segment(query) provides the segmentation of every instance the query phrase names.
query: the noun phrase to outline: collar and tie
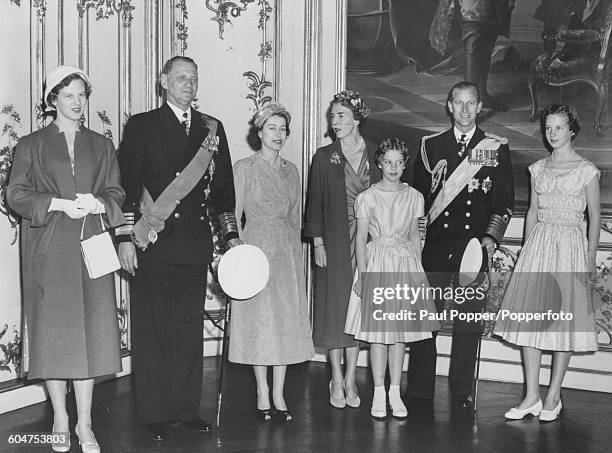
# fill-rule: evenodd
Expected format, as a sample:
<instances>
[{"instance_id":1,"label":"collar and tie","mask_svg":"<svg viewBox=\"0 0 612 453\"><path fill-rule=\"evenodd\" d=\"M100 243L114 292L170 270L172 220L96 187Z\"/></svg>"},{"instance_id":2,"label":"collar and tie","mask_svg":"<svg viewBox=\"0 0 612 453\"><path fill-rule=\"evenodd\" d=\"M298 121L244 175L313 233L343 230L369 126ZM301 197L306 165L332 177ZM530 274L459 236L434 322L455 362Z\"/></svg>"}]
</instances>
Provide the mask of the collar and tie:
<instances>
[{"instance_id":1,"label":"collar and tie","mask_svg":"<svg viewBox=\"0 0 612 453\"><path fill-rule=\"evenodd\" d=\"M181 122L185 130L185 134L188 135L189 135L190 129L190 123L187 112L182 113L183 121Z\"/></svg>"},{"instance_id":2,"label":"collar and tie","mask_svg":"<svg viewBox=\"0 0 612 453\"><path fill-rule=\"evenodd\" d=\"M457 154L462 158L465 153L468 145L467 134L462 134L457 143Z\"/></svg>"}]
</instances>

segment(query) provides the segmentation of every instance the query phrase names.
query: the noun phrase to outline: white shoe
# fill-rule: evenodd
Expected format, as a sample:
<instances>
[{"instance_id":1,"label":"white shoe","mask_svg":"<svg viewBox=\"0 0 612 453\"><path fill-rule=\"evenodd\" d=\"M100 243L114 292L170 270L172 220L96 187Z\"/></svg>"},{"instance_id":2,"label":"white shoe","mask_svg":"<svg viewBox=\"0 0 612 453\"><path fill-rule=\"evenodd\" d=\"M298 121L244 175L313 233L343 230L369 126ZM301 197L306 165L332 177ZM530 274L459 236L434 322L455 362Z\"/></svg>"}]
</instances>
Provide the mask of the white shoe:
<instances>
[{"instance_id":1,"label":"white shoe","mask_svg":"<svg viewBox=\"0 0 612 453\"><path fill-rule=\"evenodd\" d=\"M53 451L61 453L65 452L69 452L71 447L70 440L70 432L58 432L55 430L55 426L53 426L52 431L53 440L57 439L58 442L53 441L51 447Z\"/></svg>"},{"instance_id":2,"label":"white shoe","mask_svg":"<svg viewBox=\"0 0 612 453\"><path fill-rule=\"evenodd\" d=\"M399 390L399 386L391 385L389 391L389 403L391 407L393 417L398 418L406 418L408 415L408 411L401 398Z\"/></svg>"},{"instance_id":3,"label":"white shoe","mask_svg":"<svg viewBox=\"0 0 612 453\"><path fill-rule=\"evenodd\" d=\"M554 409L550 410L545 410L543 409L541 410L539 420L545 422L553 421L557 419L560 413L562 408L562 404L561 399Z\"/></svg>"},{"instance_id":4,"label":"white shoe","mask_svg":"<svg viewBox=\"0 0 612 453\"><path fill-rule=\"evenodd\" d=\"M94 441L82 442L79 433L78 424L75 428L75 433L78 439L80 447L81 447L82 453L98 453L102 452L100 446L94 436Z\"/></svg>"},{"instance_id":5,"label":"white shoe","mask_svg":"<svg viewBox=\"0 0 612 453\"><path fill-rule=\"evenodd\" d=\"M528 414L535 416L541 415L543 405L541 400L538 400L536 403L522 410L515 407L512 408L504 415L506 419L515 420L519 420L524 418Z\"/></svg>"},{"instance_id":6,"label":"white shoe","mask_svg":"<svg viewBox=\"0 0 612 453\"><path fill-rule=\"evenodd\" d=\"M386 418L387 414L387 410L386 393L385 389L382 385L381 387L374 387L374 395L371 410L371 416L377 419L381 419Z\"/></svg>"},{"instance_id":7,"label":"white shoe","mask_svg":"<svg viewBox=\"0 0 612 453\"><path fill-rule=\"evenodd\" d=\"M360 406L361 402L360 398L358 393L356 397L351 397L349 396L347 391L346 390L346 382L344 382L345 396L346 394L345 399L346 405L353 408L357 408Z\"/></svg>"},{"instance_id":8,"label":"white shoe","mask_svg":"<svg viewBox=\"0 0 612 453\"><path fill-rule=\"evenodd\" d=\"M343 384L333 384L331 380L329 383L330 400L330 404L334 407L341 409L345 408L346 406L346 400L344 392L344 388ZM342 387L342 397L335 397L332 390L333 386L334 385L341 385Z\"/></svg>"},{"instance_id":9,"label":"white shoe","mask_svg":"<svg viewBox=\"0 0 612 453\"><path fill-rule=\"evenodd\" d=\"M392 409L392 413L393 417L398 418L405 418L408 416L408 412L406 407L402 401L401 400L398 402L394 403L390 403Z\"/></svg>"}]
</instances>

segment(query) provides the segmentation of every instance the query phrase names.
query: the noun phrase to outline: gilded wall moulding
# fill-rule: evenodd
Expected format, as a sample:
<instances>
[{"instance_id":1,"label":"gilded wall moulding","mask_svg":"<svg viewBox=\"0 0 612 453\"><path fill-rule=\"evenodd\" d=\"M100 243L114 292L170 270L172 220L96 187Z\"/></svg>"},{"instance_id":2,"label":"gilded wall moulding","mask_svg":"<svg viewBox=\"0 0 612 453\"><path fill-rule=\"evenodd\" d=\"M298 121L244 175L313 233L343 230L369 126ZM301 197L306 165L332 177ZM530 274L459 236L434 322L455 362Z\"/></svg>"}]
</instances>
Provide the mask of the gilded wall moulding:
<instances>
[{"instance_id":1,"label":"gilded wall moulding","mask_svg":"<svg viewBox=\"0 0 612 453\"><path fill-rule=\"evenodd\" d=\"M133 19L132 11L136 8L131 5L131 0L77 0L77 10L80 18L82 18L88 8L94 8L96 12L96 20L108 19L116 13L121 13L121 18L125 27L129 27Z\"/></svg>"},{"instance_id":2,"label":"gilded wall moulding","mask_svg":"<svg viewBox=\"0 0 612 453\"><path fill-rule=\"evenodd\" d=\"M44 19L46 12L47 5L46 0L33 0L32 5L32 6L36 11L37 16L39 21L41 21Z\"/></svg>"},{"instance_id":3,"label":"gilded wall moulding","mask_svg":"<svg viewBox=\"0 0 612 453\"><path fill-rule=\"evenodd\" d=\"M246 95L246 99L251 100L254 104L254 109L257 110L267 103L271 101L271 97L264 94L265 89L271 87L272 83L266 80L253 71L248 71L244 73L243 72L243 76L249 79L251 82L248 86L251 93Z\"/></svg>"},{"instance_id":4,"label":"gilded wall moulding","mask_svg":"<svg viewBox=\"0 0 612 453\"><path fill-rule=\"evenodd\" d=\"M5 193L8 185L8 182L16 145L20 137L16 130L21 128L21 117L12 104L6 104L0 110L0 114L4 115L8 117L2 126L0 137L7 142L0 149L0 213L6 215L12 228L14 229L14 237L11 244L15 244L17 237L17 230L18 220L13 214L6 203Z\"/></svg>"},{"instance_id":5,"label":"gilded wall moulding","mask_svg":"<svg viewBox=\"0 0 612 453\"><path fill-rule=\"evenodd\" d=\"M116 309L116 313L117 315L119 328L120 338L120 346L123 351L127 351L129 347L129 327L130 323L129 314L129 308L125 298L122 297L120 301L119 305Z\"/></svg>"},{"instance_id":6,"label":"gilded wall moulding","mask_svg":"<svg viewBox=\"0 0 612 453\"><path fill-rule=\"evenodd\" d=\"M239 17L242 12L246 10L249 4L254 2L256 0L239 0L240 5L237 3L230 0L205 0L206 8L215 13L215 17L211 20L218 22L219 32L219 38L223 39L224 28L226 23L232 23L228 16L235 18Z\"/></svg>"},{"instance_id":7,"label":"gilded wall moulding","mask_svg":"<svg viewBox=\"0 0 612 453\"><path fill-rule=\"evenodd\" d=\"M13 338L5 344L0 344L0 371L5 371L13 373L17 376L21 376L22 358L22 352L23 342L16 325L13 325L11 332L13 336ZM0 331L0 340L9 332L9 328L8 324L4 324L4 326Z\"/></svg>"},{"instance_id":8,"label":"gilded wall moulding","mask_svg":"<svg viewBox=\"0 0 612 453\"><path fill-rule=\"evenodd\" d=\"M273 10L268 0L258 0L258 4L260 5L259 19L258 24L258 29L263 30L266 24L270 18L270 15Z\"/></svg>"},{"instance_id":9,"label":"gilded wall moulding","mask_svg":"<svg viewBox=\"0 0 612 453\"><path fill-rule=\"evenodd\" d=\"M267 42L262 42L260 46L260 51L258 55L262 64L267 60L271 58L272 54L272 42L270 41L265 41Z\"/></svg>"},{"instance_id":10,"label":"gilded wall moulding","mask_svg":"<svg viewBox=\"0 0 612 453\"><path fill-rule=\"evenodd\" d=\"M187 24L188 16L188 12L186 4L186 0L180 0L176 3L175 8L179 10L180 20L175 21L176 29L176 38L180 43L181 48L177 50L182 54L183 56L188 47L187 41L188 37L188 28Z\"/></svg>"},{"instance_id":11,"label":"gilded wall moulding","mask_svg":"<svg viewBox=\"0 0 612 453\"><path fill-rule=\"evenodd\" d=\"M254 105L254 110L257 110L267 103L271 101L271 97L265 94L266 89L272 87L272 83L266 80L266 61L272 58L273 48L273 43L267 40L267 23L273 10L268 0L258 0L258 6L260 7L258 23L258 28L261 32L261 38L260 49L258 54L261 64L261 76L253 71L244 72L242 75L250 80L248 87L251 92L246 95L246 99L252 101Z\"/></svg>"},{"instance_id":12,"label":"gilded wall moulding","mask_svg":"<svg viewBox=\"0 0 612 453\"><path fill-rule=\"evenodd\" d=\"M33 8L36 12L39 21L42 21L46 13L47 3L46 5L46 0L33 0L32 5ZM9 3L19 7L21 6L21 0L9 0Z\"/></svg>"},{"instance_id":13,"label":"gilded wall moulding","mask_svg":"<svg viewBox=\"0 0 612 453\"><path fill-rule=\"evenodd\" d=\"M102 134L107 138L111 140L113 140L112 128L112 123L105 109L101 111L97 111L97 115L101 122L102 126Z\"/></svg>"}]
</instances>

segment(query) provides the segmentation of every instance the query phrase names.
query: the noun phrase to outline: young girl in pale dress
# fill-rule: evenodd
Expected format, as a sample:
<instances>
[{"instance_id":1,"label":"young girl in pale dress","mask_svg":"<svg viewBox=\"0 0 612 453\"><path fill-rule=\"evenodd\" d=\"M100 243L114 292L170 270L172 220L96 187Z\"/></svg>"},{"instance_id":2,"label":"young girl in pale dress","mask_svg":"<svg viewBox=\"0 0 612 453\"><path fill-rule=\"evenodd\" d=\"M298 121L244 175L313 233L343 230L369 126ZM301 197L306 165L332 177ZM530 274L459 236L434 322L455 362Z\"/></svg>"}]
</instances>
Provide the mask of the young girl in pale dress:
<instances>
[{"instance_id":1,"label":"young girl in pale dress","mask_svg":"<svg viewBox=\"0 0 612 453\"><path fill-rule=\"evenodd\" d=\"M509 410L504 416L509 419L520 419L529 414L539 417L540 421L556 420L562 407L560 392L572 351L596 351L598 347L591 287L589 277L595 270L595 262L600 229L599 169L576 153L572 143L580 129L575 109L565 105L551 105L542 114L542 125L546 140L552 149L551 155L532 164L529 168L531 175L531 199L525 222L525 242L517 261L500 309L519 314L550 312L572 314L572 319L545 320L534 323L511 321L509 317L496 323L495 332L509 342L522 347L526 378L526 395L519 405ZM542 350L554 350L551 380L544 402L539 396L539 378ZM585 234L585 208L588 213L588 240Z\"/></svg>"},{"instance_id":2,"label":"young girl in pale dress","mask_svg":"<svg viewBox=\"0 0 612 453\"><path fill-rule=\"evenodd\" d=\"M371 415L376 418L384 418L387 414L387 396L384 385L387 364L390 371L389 403L394 417L403 418L409 414L400 396L400 382L405 352L405 343L430 338L431 332L441 328L437 320L420 319L421 309L435 315L436 311L433 299L409 300L404 296L388 298L382 303L379 288L395 288L398 283L401 287L428 288L428 282L421 263L421 243L418 225L419 218L424 215L424 198L418 191L399 181L408 158L407 145L398 139L384 139L376 152L376 159L383 175L383 179L359 195L354 203L357 222L356 249L358 271L348 311L345 332L354 335L355 339L371 343L370 358L374 383L374 393ZM380 320L383 315L408 316L408 312L416 315L416 319ZM367 243L368 233L372 240Z\"/></svg>"}]
</instances>

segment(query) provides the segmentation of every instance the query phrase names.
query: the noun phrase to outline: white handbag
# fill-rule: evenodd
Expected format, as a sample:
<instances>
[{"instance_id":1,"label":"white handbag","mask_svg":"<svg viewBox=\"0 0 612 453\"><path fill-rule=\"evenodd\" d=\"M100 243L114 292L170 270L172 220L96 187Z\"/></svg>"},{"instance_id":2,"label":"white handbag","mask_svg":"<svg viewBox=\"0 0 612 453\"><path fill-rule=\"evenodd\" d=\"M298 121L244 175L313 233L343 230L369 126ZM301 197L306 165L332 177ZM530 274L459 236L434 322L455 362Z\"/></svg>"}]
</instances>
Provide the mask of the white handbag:
<instances>
[{"instance_id":1,"label":"white handbag","mask_svg":"<svg viewBox=\"0 0 612 453\"><path fill-rule=\"evenodd\" d=\"M80 241L82 255L90 278L95 279L116 271L120 269L120 263L115 248L114 244L109 233L105 228L102 219L101 213L99 216L102 229L102 233L94 235L87 239L83 240L84 227L87 216L83 218Z\"/></svg>"}]
</instances>

